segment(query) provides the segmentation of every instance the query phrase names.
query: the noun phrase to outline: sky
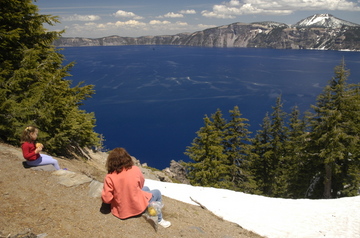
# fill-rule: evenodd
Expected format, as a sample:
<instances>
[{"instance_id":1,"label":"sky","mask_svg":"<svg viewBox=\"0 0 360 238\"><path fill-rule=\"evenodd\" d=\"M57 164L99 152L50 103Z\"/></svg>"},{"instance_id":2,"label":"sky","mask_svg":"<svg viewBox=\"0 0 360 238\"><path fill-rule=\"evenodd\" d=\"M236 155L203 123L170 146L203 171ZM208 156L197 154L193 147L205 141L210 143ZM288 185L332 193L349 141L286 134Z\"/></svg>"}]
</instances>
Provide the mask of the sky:
<instances>
[{"instance_id":1,"label":"sky","mask_svg":"<svg viewBox=\"0 0 360 238\"><path fill-rule=\"evenodd\" d=\"M64 37L76 37L99 38L114 35L125 37L132 37L162 35L171 35L188 32L190 33L218 26L226 25L237 22L248 23L263 21L272 21L289 24L294 24L305 18L316 14L327 13L341 19L360 24L360 0L228 0L224 1L220 0L100 0L36 0L35 5L37 5L41 14L48 14L59 17L60 22L53 26L46 25L45 28L52 31L65 30Z\"/></svg>"},{"instance_id":2,"label":"sky","mask_svg":"<svg viewBox=\"0 0 360 238\"><path fill-rule=\"evenodd\" d=\"M360 196L335 199L326 199L313 200L307 199L290 199L270 198L222 189L199 187L183 184L169 183L146 179L144 184L151 189L159 189L163 195L189 204L198 205L195 201L199 203L218 216L226 220L237 224L246 229L268 238L302 238L306 237L317 238L323 237L334 238L349 238L360 237ZM163 218L171 222L171 218ZM163 208L166 209L166 203Z\"/></svg>"}]
</instances>

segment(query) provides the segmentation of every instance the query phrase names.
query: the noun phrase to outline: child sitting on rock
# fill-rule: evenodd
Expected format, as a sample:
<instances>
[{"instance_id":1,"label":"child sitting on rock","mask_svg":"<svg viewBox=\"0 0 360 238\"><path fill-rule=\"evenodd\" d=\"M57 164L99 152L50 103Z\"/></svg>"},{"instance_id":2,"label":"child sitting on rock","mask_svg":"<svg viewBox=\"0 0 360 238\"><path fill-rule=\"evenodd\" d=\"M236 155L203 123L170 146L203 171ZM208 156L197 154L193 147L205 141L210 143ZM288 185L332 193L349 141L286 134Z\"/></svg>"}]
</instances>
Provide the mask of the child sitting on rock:
<instances>
[{"instance_id":1,"label":"child sitting on rock","mask_svg":"<svg viewBox=\"0 0 360 238\"><path fill-rule=\"evenodd\" d=\"M21 139L22 146L21 144L23 155L26 160L27 165L32 166L37 166L46 165L50 164L54 166L56 170L60 170L60 167L57 160L48 155L42 154L39 153L43 150L43 145L40 143L36 143L37 135L38 137L38 133L39 129L34 126L29 126L24 129Z\"/></svg>"}]
</instances>

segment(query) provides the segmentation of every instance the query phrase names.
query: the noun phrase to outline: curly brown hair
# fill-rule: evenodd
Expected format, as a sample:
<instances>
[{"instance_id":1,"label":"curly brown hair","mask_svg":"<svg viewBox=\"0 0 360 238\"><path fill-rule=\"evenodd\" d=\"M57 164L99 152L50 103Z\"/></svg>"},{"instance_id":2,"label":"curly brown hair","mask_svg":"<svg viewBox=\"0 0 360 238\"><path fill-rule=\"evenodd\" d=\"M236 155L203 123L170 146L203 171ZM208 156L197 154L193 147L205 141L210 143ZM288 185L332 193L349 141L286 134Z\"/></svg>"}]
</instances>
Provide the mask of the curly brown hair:
<instances>
[{"instance_id":1,"label":"curly brown hair","mask_svg":"<svg viewBox=\"0 0 360 238\"><path fill-rule=\"evenodd\" d=\"M114 148L109 154L107 158L106 164L106 168L109 174L115 171L119 174L123 169L127 170L131 168L134 164L134 163L131 157L127 151L123 148Z\"/></svg>"}]
</instances>

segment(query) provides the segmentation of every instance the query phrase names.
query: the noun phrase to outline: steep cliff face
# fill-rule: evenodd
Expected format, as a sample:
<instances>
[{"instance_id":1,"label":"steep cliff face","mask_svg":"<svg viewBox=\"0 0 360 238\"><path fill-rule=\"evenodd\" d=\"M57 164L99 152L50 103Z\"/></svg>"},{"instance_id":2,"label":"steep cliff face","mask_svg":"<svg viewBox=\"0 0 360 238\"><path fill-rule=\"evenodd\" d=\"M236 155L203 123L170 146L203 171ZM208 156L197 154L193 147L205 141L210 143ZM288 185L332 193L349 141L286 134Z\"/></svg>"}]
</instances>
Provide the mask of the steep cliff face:
<instances>
[{"instance_id":1,"label":"steep cliff face","mask_svg":"<svg viewBox=\"0 0 360 238\"><path fill-rule=\"evenodd\" d=\"M72 46L103 46L126 45L175 45L192 46L215 47L243 47L285 49L312 49L335 50L360 50L360 25L342 20L327 14L319 14L305 19L292 26L281 23L271 22L260 22L248 24L242 23L235 23L228 25L212 28L192 33L185 33L173 35L133 37L128 37L112 36L94 39L84 38L74 38L64 37L59 39L54 42L55 46L63 47Z\"/></svg>"},{"instance_id":2,"label":"steep cliff face","mask_svg":"<svg viewBox=\"0 0 360 238\"><path fill-rule=\"evenodd\" d=\"M279 49L313 49L336 50L360 50L360 27L343 27L339 29L325 28L279 28L271 30L268 34L258 34L256 38L252 42L248 44L248 47L274 48Z\"/></svg>"},{"instance_id":3,"label":"steep cliff face","mask_svg":"<svg viewBox=\"0 0 360 238\"><path fill-rule=\"evenodd\" d=\"M235 23L229 25L208 29L191 34L191 35L181 43L184 45L195 46L218 47L249 47L249 43L250 43L260 34L268 34L273 28L268 26L256 23L252 24Z\"/></svg>"}]
</instances>

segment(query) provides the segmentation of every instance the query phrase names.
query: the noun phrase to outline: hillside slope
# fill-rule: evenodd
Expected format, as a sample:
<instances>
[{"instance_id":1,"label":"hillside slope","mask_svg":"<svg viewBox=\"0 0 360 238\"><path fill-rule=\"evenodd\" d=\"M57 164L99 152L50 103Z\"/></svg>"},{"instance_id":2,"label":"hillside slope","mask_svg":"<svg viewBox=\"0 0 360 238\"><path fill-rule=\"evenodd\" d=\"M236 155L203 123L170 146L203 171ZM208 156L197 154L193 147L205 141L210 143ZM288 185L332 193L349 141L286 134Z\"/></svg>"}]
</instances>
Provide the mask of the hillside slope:
<instances>
[{"instance_id":1,"label":"hillside slope","mask_svg":"<svg viewBox=\"0 0 360 238\"><path fill-rule=\"evenodd\" d=\"M172 226L166 229L161 228L156 232L142 217L120 220L110 214L103 214L99 212L101 199L88 196L88 183L74 187L66 187L58 183L55 176L50 172L24 169L21 149L0 143L0 200L0 237L13 237L21 233L25 235L17 237L49 237L53 238L62 237L124 237L128 238L137 237L164 237L187 237L192 238L211 237L230 238L241 237L259 238L260 236L244 229L233 223L222 220L210 212L201 208L164 197L164 217L172 222ZM84 162L57 158L61 167L99 180L106 174L97 161Z\"/></svg>"}]
</instances>

